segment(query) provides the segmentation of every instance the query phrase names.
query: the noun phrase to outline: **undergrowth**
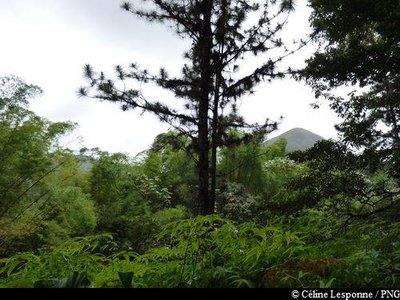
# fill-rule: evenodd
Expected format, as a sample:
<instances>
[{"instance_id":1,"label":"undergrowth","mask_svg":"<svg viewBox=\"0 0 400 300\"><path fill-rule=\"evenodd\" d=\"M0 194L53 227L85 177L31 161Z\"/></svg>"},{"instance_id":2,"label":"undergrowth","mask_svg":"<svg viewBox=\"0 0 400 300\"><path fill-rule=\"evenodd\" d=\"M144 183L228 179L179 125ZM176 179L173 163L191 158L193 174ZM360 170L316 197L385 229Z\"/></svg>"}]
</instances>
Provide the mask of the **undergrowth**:
<instances>
[{"instance_id":1,"label":"undergrowth","mask_svg":"<svg viewBox=\"0 0 400 300\"><path fill-rule=\"evenodd\" d=\"M219 216L207 216L181 220L167 224L157 236L154 247L142 255L120 248L110 235L106 234L72 239L53 249L42 249L34 253L21 253L9 258L0 260L0 287L34 287L37 282L44 280L66 278L72 274L82 274L90 280L92 287L125 287L121 282L121 274L132 274L132 287L139 288L155 287L160 288L189 287L348 287L395 286L399 284L400 266L400 244L394 240L386 246L373 240L375 232L371 228L360 237L360 232L349 233L338 238L322 241L313 240L315 236L309 232L291 231L283 224L261 227L254 223L237 224ZM387 240L391 239L398 231L399 225L392 225L385 233ZM363 241L355 245L351 240L356 238Z\"/></svg>"}]
</instances>

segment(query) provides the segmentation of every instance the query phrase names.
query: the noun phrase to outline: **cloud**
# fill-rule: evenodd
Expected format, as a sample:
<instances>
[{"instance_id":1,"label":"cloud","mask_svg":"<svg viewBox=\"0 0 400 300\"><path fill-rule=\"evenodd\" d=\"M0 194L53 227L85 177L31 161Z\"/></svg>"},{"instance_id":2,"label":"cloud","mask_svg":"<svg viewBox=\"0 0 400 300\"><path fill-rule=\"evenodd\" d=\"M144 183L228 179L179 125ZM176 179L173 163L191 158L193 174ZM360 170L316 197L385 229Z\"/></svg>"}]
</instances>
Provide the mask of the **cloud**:
<instances>
[{"instance_id":1,"label":"cloud","mask_svg":"<svg viewBox=\"0 0 400 300\"><path fill-rule=\"evenodd\" d=\"M103 70L112 75L113 66L117 64L126 65L134 61L151 70L157 70L159 66L164 66L173 73L178 72L182 62L182 52L189 47L189 41L180 39L167 28L158 24L149 24L120 9L118 0L0 0L0 34L2 45L0 49L0 73L20 76L28 82L41 86L46 93L43 97L32 102L31 108L40 115L55 121L71 120L80 124L78 134L82 135L88 147L99 147L109 151L121 151L135 154L149 146L156 135L167 129L166 125L160 124L156 118L148 115L141 116L134 112L126 113L119 110L118 106L87 99L77 99L76 90L85 82L82 76L82 69L85 63L91 63L96 70ZM314 97L308 88L299 83L285 80L270 84L261 84L255 96L243 100L241 110L248 121L263 122L267 116L275 121L282 115L286 118L282 124L281 131L295 127L304 127L326 137L334 136L333 124L335 120L334 115L330 110L313 111L309 106ZM295 24L290 31L295 34L298 27L306 27L307 19L304 9L294 18ZM149 87L149 95L162 100L168 98L168 93L157 91ZM183 103L172 99L176 103Z\"/></svg>"},{"instance_id":2,"label":"cloud","mask_svg":"<svg viewBox=\"0 0 400 300\"><path fill-rule=\"evenodd\" d=\"M151 52L155 57L159 57L161 61L181 58L180 51L176 51L187 44L176 36L164 26L157 24L150 24L121 9L120 6L121 1L111 0L29 0L41 4L52 10L63 23L72 28L87 32L98 40L106 44L110 44L128 50L133 50L137 52Z\"/></svg>"}]
</instances>

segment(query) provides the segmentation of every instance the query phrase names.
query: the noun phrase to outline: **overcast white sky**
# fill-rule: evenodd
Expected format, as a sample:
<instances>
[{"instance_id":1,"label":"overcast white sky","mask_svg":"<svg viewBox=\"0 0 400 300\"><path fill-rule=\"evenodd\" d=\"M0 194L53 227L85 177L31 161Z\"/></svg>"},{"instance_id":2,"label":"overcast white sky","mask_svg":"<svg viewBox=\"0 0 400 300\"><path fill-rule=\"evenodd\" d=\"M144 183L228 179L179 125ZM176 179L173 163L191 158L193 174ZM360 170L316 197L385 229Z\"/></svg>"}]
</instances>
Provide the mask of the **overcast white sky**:
<instances>
[{"instance_id":1,"label":"overcast white sky","mask_svg":"<svg viewBox=\"0 0 400 300\"><path fill-rule=\"evenodd\" d=\"M31 103L30 108L38 114L54 121L73 121L79 124L77 134L83 138L83 145L89 148L96 147L112 152L125 152L133 155L148 148L157 134L165 131L169 128L150 115L143 115L133 112L122 112L118 106L93 100L78 98L76 94L77 89L85 83L82 74L83 65L89 63L99 70L110 70L117 64L126 65L132 62L137 62L141 65L155 70L160 66L179 71L182 60L182 54L188 44L160 25L148 24L121 10L119 6L121 0L0 0L0 75L15 75L30 83L40 86L44 91L44 95ZM254 96L241 100L240 111L249 122L263 122L267 117L275 121L281 116L285 117L280 127L271 137L295 127L301 127L314 132L326 138L334 138L337 134L333 126L338 120L326 106L319 110L314 110L309 106L314 100L314 96L310 88L301 83L286 79L271 84L262 83ZM303 37L308 31L309 10L306 6L306 0L297 0L298 11L292 17L288 31L293 36ZM301 63L313 50L308 49L296 57L291 58L292 62Z\"/></svg>"}]
</instances>

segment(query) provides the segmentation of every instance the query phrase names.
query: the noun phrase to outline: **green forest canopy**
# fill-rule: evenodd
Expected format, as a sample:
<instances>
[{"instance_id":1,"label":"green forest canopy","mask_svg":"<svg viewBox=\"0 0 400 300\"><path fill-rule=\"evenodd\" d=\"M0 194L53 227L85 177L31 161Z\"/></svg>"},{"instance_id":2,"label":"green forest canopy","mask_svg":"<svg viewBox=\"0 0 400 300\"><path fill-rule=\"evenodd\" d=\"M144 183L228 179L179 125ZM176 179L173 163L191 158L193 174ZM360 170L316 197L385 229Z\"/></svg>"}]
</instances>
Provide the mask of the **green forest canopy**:
<instances>
[{"instance_id":1,"label":"green forest canopy","mask_svg":"<svg viewBox=\"0 0 400 300\"><path fill-rule=\"evenodd\" d=\"M311 85L318 97L324 98L344 121L336 127L343 136L339 141L321 141L306 151L286 152L286 141L282 139L265 145L266 130L247 131L240 126L227 126L222 137L227 139L206 150L216 158L207 161L208 168L215 169L213 184L207 183L215 198L214 214L198 215L199 162L195 139L176 128L157 136L150 149L136 157L93 149L83 149L79 154L60 146L59 139L75 128L76 124L46 120L28 109L29 101L41 93L40 88L11 76L0 79L0 287L294 287L398 287L400 279L399 208L400 197L399 176L400 149L399 126L399 38L400 2L360 0L350 3L344 0L311 0L313 38L321 47L307 62L307 67L292 74ZM223 9L210 11L232 21L257 7L249 7L242 1L222 1L214 1ZM194 62L186 79L197 80L206 60L213 69L212 58L199 60L196 47L188 58ZM367 92L353 93L346 98L336 96L335 89L346 84L366 88ZM171 87L189 99L196 110L196 93L192 90L182 91L178 81ZM89 76L102 93L112 92L110 82L103 85L105 79ZM177 10L178 14L192 17L211 9L206 5L193 11ZM257 83L259 74L234 91L240 94ZM235 113L227 120L221 117L217 123L237 122L241 119ZM292 10L291 1L277 1L283 11ZM132 11L141 17L157 20L160 16ZM166 108L147 103L152 110L158 109L168 114L174 113ZM230 30L232 48L239 36ZM179 25L183 35L195 29ZM222 94L231 90L222 84L218 89ZM165 1L152 1L160 7ZM127 3L123 8L133 11Z\"/></svg>"}]
</instances>

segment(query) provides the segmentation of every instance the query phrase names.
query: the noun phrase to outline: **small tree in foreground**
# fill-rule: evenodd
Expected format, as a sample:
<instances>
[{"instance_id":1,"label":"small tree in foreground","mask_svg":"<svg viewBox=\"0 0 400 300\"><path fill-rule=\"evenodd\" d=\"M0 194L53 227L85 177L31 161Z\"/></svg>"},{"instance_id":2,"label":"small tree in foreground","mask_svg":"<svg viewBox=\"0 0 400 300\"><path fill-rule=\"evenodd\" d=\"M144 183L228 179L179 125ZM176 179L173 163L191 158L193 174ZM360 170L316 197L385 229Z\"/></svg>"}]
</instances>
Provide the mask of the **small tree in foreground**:
<instances>
[{"instance_id":1,"label":"small tree in foreground","mask_svg":"<svg viewBox=\"0 0 400 300\"><path fill-rule=\"evenodd\" d=\"M248 124L237 112L237 101L242 97L253 93L255 86L263 80L270 80L284 77L286 71L279 67L280 62L295 51L287 49L281 40L280 35L294 7L293 0L242 1L238 0L143 0L140 7L127 2L122 5L123 9L142 19L152 22L159 22L170 26L180 37L190 39L192 47L184 54L186 61L182 68L182 75L178 77L169 76L167 71L162 68L158 74L153 74L135 64L131 64L126 70L120 66L116 67L117 82L106 77L104 73L96 73L89 64L85 68L85 74L91 86L80 88L81 95L121 104L123 110L138 109L155 114L163 122L167 123L178 131L180 135L189 137L191 144L186 148L196 159L198 179L198 192L195 211L201 214L210 214L214 212L215 202L217 155L218 147L237 144L247 140L255 134L264 134L276 129L276 123L268 120L263 124ZM149 99L139 89L131 88L131 81L142 83L154 83L160 87L173 92L176 97L184 100L184 110L178 110L157 100ZM265 61L246 74L238 73L244 60L262 54L269 54ZM232 130L244 129L244 136L231 135ZM300 42L296 49L303 47L304 42Z\"/></svg>"}]
</instances>

